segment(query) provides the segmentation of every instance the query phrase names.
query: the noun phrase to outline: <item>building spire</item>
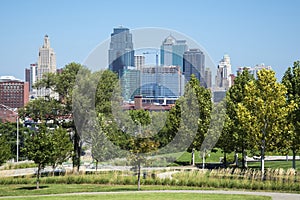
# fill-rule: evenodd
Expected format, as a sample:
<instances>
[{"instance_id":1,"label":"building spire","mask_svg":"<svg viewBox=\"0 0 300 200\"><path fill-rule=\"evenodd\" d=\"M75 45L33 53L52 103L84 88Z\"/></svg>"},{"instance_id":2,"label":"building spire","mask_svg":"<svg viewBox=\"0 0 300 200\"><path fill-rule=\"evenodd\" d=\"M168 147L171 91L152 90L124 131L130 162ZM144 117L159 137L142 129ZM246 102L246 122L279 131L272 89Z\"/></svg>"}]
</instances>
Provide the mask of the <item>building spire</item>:
<instances>
[{"instance_id":1,"label":"building spire","mask_svg":"<svg viewBox=\"0 0 300 200\"><path fill-rule=\"evenodd\" d=\"M44 38L44 43L43 48L50 48L50 43L48 35L46 34Z\"/></svg>"}]
</instances>

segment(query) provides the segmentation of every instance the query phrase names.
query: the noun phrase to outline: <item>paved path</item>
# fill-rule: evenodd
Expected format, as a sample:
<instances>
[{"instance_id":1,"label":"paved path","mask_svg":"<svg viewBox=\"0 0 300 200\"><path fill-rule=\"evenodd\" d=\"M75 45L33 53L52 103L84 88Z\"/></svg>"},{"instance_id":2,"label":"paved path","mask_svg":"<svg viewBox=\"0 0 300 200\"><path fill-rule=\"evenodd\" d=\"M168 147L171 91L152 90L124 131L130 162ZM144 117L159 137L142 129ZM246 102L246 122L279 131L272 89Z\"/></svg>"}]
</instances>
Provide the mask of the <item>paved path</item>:
<instances>
[{"instance_id":1,"label":"paved path","mask_svg":"<svg viewBox=\"0 0 300 200\"><path fill-rule=\"evenodd\" d=\"M180 171L171 171L169 172L165 172L157 174L157 177L161 179L167 179L165 178L172 179L172 175Z\"/></svg>"},{"instance_id":2,"label":"paved path","mask_svg":"<svg viewBox=\"0 0 300 200\"><path fill-rule=\"evenodd\" d=\"M25 197L38 197L55 196L59 197L60 196L84 195L97 195L118 194L129 194L136 193L134 194L141 193L184 193L205 194L222 194L233 195L238 194L247 195L264 196L268 196L272 197L273 200L299 200L300 198L300 194L283 193L267 192L260 192L240 191L233 191L213 190L155 190L151 191L133 191L113 192L89 192L75 193L55 194L49 195L21 196L15 197L17 196L0 197L0 199L21 199Z\"/></svg>"},{"instance_id":3,"label":"paved path","mask_svg":"<svg viewBox=\"0 0 300 200\"><path fill-rule=\"evenodd\" d=\"M289 157L285 156L265 156L265 161L291 161L293 160L293 156L287 156ZM256 156L252 157L246 157L246 160L251 162L252 161L260 161L260 157L255 157ZM296 156L296 160L300 160L300 156Z\"/></svg>"},{"instance_id":4,"label":"paved path","mask_svg":"<svg viewBox=\"0 0 300 200\"><path fill-rule=\"evenodd\" d=\"M31 175L35 173L36 169L37 168L24 168L26 169L21 169L5 170L0 170L0 177L4 177L17 176L22 176Z\"/></svg>"}]
</instances>

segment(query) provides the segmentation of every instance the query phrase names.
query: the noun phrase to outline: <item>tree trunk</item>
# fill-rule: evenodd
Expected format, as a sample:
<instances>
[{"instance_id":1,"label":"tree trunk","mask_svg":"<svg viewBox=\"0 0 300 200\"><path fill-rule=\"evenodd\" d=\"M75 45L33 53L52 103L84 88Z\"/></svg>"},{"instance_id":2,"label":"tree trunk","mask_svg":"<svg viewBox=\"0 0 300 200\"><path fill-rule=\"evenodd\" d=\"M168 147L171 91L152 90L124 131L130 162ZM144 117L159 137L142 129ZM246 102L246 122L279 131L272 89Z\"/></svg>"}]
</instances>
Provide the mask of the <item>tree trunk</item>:
<instances>
[{"instance_id":1,"label":"tree trunk","mask_svg":"<svg viewBox=\"0 0 300 200\"><path fill-rule=\"evenodd\" d=\"M226 169L227 167L227 161L226 152L224 150L224 155L223 162L225 166Z\"/></svg>"},{"instance_id":2,"label":"tree trunk","mask_svg":"<svg viewBox=\"0 0 300 200\"><path fill-rule=\"evenodd\" d=\"M75 173L79 172L80 164L81 148L80 142L80 138L77 132L78 131L75 131L74 138L74 154L72 160L73 158L73 169Z\"/></svg>"},{"instance_id":3,"label":"tree trunk","mask_svg":"<svg viewBox=\"0 0 300 200\"><path fill-rule=\"evenodd\" d=\"M81 159L82 145L82 141L81 143L80 138L78 135L78 140L79 146L77 150L78 152L77 151L78 159L77 157L78 161L77 170L79 173L80 167L81 163L80 165Z\"/></svg>"},{"instance_id":4,"label":"tree trunk","mask_svg":"<svg viewBox=\"0 0 300 200\"><path fill-rule=\"evenodd\" d=\"M52 171L52 175L54 178L55 169L55 165L53 165L52 168L53 169Z\"/></svg>"},{"instance_id":5,"label":"tree trunk","mask_svg":"<svg viewBox=\"0 0 300 200\"><path fill-rule=\"evenodd\" d=\"M265 170L265 165L264 167L265 161L265 141L263 138L262 142L261 153L261 176L262 174L261 178L263 182L265 178L265 172L264 174Z\"/></svg>"},{"instance_id":6,"label":"tree trunk","mask_svg":"<svg viewBox=\"0 0 300 200\"><path fill-rule=\"evenodd\" d=\"M96 160L96 172L98 169L98 160Z\"/></svg>"},{"instance_id":7,"label":"tree trunk","mask_svg":"<svg viewBox=\"0 0 300 200\"><path fill-rule=\"evenodd\" d=\"M265 179L265 156L266 140L265 142L266 138L266 132L268 125L267 121L266 123L265 121L264 128L262 131L263 135L262 138L261 153L261 169L262 176L261 178L263 182Z\"/></svg>"},{"instance_id":8,"label":"tree trunk","mask_svg":"<svg viewBox=\"0 0 300 200\"><path fill-rule=\"evenodd\" d=\"M242 168L245 169L246 167L246 155L244 146L244 142L242 145Z\"/></svg>"},{"instance_id":9,"label":"tree trunk","mask_svg":"<svg viewBox=\"0 0 300 200\"><path fill-rule=\"evenodd\" d=\"M191 156L192 154L192 166L195 166L195 149L193 147L192 152Z\"/></svg>"},{"instance_id":10,"label":"tree trunk","mask_svg":"<svg viewBox=\"0 0 300 200\"><path fill-rule=\"evenodd\" d=\"M234 161L237 168L239 164L238 159L238 154L239 153L235 152L235 161Z\"/></svg>"},{"instance_id":11,"label":"tree trunk","mask_svg":"<svg viewBox=\"0 0 300 200\"><path fill-rule=\"evenodd\" d=\"M293 164L292 165L293 169L296 169L296 152L293 148Z\"/></svg>"},{"instance_id":12,"label":"tree trunk","mask_svg":"<svg viewBox=\"0 0 300 200\"><path fill-rule=\"evenodd\" d=\"M140 161L138 161L138 191L140 191L140 174L141 172L140 167L141 169L140 165Z\"/></svg>"},{"instance_id":13,"label":"tree trunk","mask_svg":"<svg viewBox=\"0 0 300 200\"><path fill-rule=\"evenodd\" d=\"M204 171L205 167L205 151L203 151L202 160L202 168Z\"/></svg>"},{"instance_id":14,"label":"tree trunk","mask_svg":"<svg viewBox=\"0 0 300 200\"><path fill-rule=\"evenodd\" d=\"M41 166L39 163L38 167L37 176L36 185L36 189L39 189L39 182L40 176Z\"/></svg>"}]
</instances>

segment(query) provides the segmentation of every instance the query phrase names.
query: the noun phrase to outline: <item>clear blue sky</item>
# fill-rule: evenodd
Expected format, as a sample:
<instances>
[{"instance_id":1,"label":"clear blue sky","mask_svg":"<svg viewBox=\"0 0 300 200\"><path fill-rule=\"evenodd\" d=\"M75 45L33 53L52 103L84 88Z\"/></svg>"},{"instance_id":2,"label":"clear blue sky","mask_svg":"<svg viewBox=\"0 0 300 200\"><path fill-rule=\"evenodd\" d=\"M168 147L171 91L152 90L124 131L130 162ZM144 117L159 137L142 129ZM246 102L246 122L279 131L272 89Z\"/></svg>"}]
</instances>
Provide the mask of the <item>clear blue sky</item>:
<instances>
[{"instance_id":1,"label":"clear blue sky","mask_svg":"<svg viewBox=\"0 0 300 200\"><path fill-rule=\"evenodd\" d=\"M49 35L52 46L56 52L58 69L73 61L82 63L91 51L101 42L109 37L113 28L122 25L132 29L143 27L161 27L176 30L189 36L203 46L213 59L216 64L226 52L230 55L234 72L237 66L252 66L262 63L272 66L277 73L277 77L281 77L287 67L292 65L294 61L300 60L300 1L294 0L253 0L249 1L231 0L196 0L174 1L160 0L143 1L127 0L103 1L53 0L49 1L37 0L28 0L24 1L16 0L1 0L0 5L0 75L11 75L24 80L24 69L38 60L38 49L43 43L43 38L45 34Z\"/></svg>"}]
</instances>

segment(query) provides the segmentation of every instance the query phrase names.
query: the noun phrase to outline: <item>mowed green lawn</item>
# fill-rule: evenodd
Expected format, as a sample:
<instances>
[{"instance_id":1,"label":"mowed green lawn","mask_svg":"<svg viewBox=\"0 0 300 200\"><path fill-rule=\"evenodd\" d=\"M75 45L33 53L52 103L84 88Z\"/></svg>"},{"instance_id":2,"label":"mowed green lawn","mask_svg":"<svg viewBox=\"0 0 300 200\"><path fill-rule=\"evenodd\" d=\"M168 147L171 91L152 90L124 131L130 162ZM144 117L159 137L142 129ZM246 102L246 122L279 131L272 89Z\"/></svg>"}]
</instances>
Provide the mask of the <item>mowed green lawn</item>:
<instances>
[{"instance_id":1,"label":"mowed green lawn","mask_svg":"<svg viewBox=\"0 0 300 200\"><path fill-rule=\"evenodd\" d=\"M276 169L281 168L286 170L292 168L292 161L290 160L288 161L265 161L265 167L268 168ZM260 169L261 164L260 161L256 161L258 162L248 162L248 167L252 168L256 168ZM300 168L300 162L298 159L296 162L296 167L298 171Z\"/></svg>"},{"instance_id":2,"label":"mowed green lawn","mask_svg":"<svg viewBox=\"0 0 300 200\"><path fill-rule=\"evenodd\" d=\"M36 200L131 200L135 199L146 200L200 200L198 199L205 200L241 200L239 199L248 200L268 200L272 197L257 196L243 195L235 195L213 194L205 194L183 193L129 193L127 194L104 194L82 195L60 196L44 196L15 198L8 198L11 199Z\"/></svg>"},{"instance_id":3,"label":"mowed green lawn","mask_svg":"<svg viewBox=\"0 0 300 200\"><path fill-rule=\"evenodd\" d=\"M242 199L251 200L257 199L266 200L272 198L260 196L238 195L210 194L181 193L164 193L163 190L207 190L207 188L192 187L180 186L155 186L143 185L142 188L143 191L150 191L149 193L134 193L138 190L136 185L108 185L86 184L53 184L41 185L41 189L37 190L34 185L26 185L18 184L16 185L0 185L0 200L7 199L30 200L55 200L86 200L84 199L92 200L96 199L105 200L130 200L134 199L153 200L186 200L184 199L193 200L203 199L212 200L216 200L220 199L224 200L235 199ZM82 192L129 192L131 193L111 194L88 194L84 195L80 194L73 195L72 193L80 193ZM162 190L162 193L151 193L151 189L152 190ZM49 196L39 196L41 195L51 195ZM60 196L53 196L57 194ZM11 198L4 198L8 196Z\"/></svg>"},{"instance_id":4,"label":"mowed green lawn","mask_svg":"<svg viewBox=\"0 0 300 200\"><path fill-rule=\"evenodd\" d=\"M265 167L268 168L276 169L278 168L282 168L286 170L290 168L292 168L292 160L287 161L283 160L279 161L265 161ZM219 159L224 156L221 150L222 149L217 149L217 152L212 152L208 155L210 156L206 158L205 162L209 163L210 162L217 163L221 160ZM187 152L185 152L176 160L179 162L190 162L191 160L191 154ZM258 162L248 162L248 167L253 168L260 168L260 161L256 161ZM196 155L195 158L196 163L202 163L202 159L199 157L199 153L197 150L195 154ZM231 154L227 154L227 159L231 161L235 160L234 159L234 153L229 153ZM297 160L296 163L296 167L299 171L300 167L300 160ZM269 152L265 153L268 155L277 155L277 154ZM242 154L239 154L239 158L241 155Z\"/></svg>"}]
</instances>

